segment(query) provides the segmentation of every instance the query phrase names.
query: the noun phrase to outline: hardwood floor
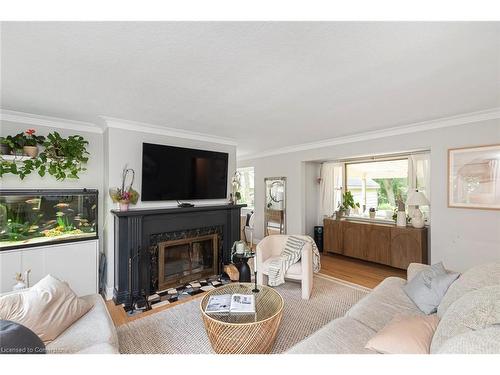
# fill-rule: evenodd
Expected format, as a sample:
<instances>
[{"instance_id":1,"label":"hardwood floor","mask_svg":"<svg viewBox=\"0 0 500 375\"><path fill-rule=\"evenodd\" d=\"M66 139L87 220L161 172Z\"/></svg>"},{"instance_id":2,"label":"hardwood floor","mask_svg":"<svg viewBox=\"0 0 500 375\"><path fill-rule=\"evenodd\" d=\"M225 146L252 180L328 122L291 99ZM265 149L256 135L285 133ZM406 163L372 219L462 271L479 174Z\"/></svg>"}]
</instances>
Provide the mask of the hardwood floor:
<instances>
[{"instance_id":1,"label":"hardwood floor","mask_svg":"<svg viewBox=\"0 0 500 375\"><path fill-rule=\"evenodd\" d=\"M382 265L343 256L339 255L331 255L321 254L321 269L320 273L350 282L364 286L369 288L373 288L386 278L392 276L396 276L406 278L406 271ZM128 316L121 306L116 306L113 301L106 301L106 305L115 325L118 326L172 307L199 297L200 294L169 305L165 305L153 310L133 316Z\"/></svg>"},{"instance_id":2,"label":"hardwood floor","mask_svg":"<svg viewBox=\"0 0 500 375\"><path fill-rule=\"evenodd\" d=\"M203 293L188 297L180 301L170 304L164 305L158 308L153 309L146 312L142 313L129 317L121 305L115 305L113 300L106 301L106 305L114 324L117 327L123 324L128 323L155 313L178 305L190 301L203 295Z\"/></svg>"},{"instance_id":3,"label":"hardwood floor","mask_svg":"<svg viewBox=\"0 0 500 375\"><path fill-rule=\"evenodd\" d=\"M369 288L373 288L386 278L392 276L402 277L406 279L406 271L387 266L347 257L341 255L321 254L321 269L320 273L347 281L364 286Z\"/></svg>"}]
</instances>

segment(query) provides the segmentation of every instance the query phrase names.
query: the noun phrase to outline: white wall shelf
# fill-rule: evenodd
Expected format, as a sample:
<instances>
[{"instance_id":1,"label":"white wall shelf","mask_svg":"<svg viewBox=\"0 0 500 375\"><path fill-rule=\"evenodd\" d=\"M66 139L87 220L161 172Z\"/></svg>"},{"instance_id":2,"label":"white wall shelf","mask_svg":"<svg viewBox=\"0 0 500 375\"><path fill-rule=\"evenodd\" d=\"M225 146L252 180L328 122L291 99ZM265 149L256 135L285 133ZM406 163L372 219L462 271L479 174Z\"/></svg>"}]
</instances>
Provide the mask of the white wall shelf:
<instances>
[{"instance_id":1,"label":"white wall shelf","mask_svg":"<svg viewBox=\"0 0 500 375\"><path fill-rule=\"evenodd\" d=\"M32 159L31 157L27 156L9 155L4 154L0 154L0 158L6 161L22 162L26 160Z\"/></svg>"}]
</instances>

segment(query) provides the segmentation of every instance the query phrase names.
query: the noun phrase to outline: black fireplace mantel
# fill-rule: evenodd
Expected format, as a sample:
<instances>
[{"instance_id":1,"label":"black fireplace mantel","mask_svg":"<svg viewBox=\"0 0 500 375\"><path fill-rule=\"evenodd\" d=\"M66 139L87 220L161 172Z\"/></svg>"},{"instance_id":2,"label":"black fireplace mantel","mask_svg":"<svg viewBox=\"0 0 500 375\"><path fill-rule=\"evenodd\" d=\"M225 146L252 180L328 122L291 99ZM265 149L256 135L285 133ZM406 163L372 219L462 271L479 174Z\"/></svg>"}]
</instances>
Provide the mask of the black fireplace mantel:
<instances>
[{"instance_id":1,"label":"black fireplace mantel","mask_svg":"<svg viewBox=\"0 0 500 375\"><path fill-rule=\"evenodd\" d=\"M232 244L240 239L241 208L247 205L211 205L182 208L145 208L123 211L111 210L114 217L114 285L113 298L116 304L129 303L131 293L138 298L143 290L146 294L154 293L150 289L149 249L151 236L155 234L217 226L223 227L222 240L222 252L220 256L224 265L229 263Z\"/></svg>"}]
</instances>

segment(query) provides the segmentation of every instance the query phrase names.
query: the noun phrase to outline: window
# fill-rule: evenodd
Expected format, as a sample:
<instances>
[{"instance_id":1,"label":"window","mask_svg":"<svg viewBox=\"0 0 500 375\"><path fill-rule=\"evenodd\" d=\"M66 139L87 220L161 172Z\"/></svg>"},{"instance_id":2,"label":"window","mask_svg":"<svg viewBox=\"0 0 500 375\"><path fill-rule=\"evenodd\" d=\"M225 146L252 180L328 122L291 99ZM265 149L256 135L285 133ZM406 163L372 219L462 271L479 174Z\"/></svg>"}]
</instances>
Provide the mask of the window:
<instances>
[{"instance_id":1,"label":"window","mask_svg":"<svg viewBox=\"0 0 500 375\"><path fill-rule=\"evenodd\" d=\"M397 200L400 199L405 203L408 191L408 159L400 159L398 160L378 161L354 163L346 163L346 182L347 190L351 192L356 203L359 203L360 207L354 214L363 215L368 214L370 208L376 208L378 218L392 219L393 212L397 207Z\"/></svg>"},{"instance_id":2,"label":"window","mask_svg":"<svg viewBox=\"0 0 500 375\"><path fill-rule=\"evenodd\" d=\"M244 167L242 168L237 168L237 172L239 173L240 177L240 190L241 198L240 203L247 204L248 208L254 208L254 167Z\"/></svg>"},{"instance_id":3,"label":"window","mask_svg":"<svg viewBox=\"0 0 500 375\"><path fill-rule=\"evenodd\" d=\"M425 152L394 157L385 157L378 160L362 160L348 161L344 163L344 187L352 193L355 202L359 203L360 207L352 210L351 215L356 216L368 217L370 208L374 208L378 219L391 220L399 199L406 203L408 194L416 189L424 193L430 201L430 162L429 153ZM429 207L419 207L428 221L430 217ZM407 212L411 215L410 211L407 206Z\"/></svg>"}]
</instances>

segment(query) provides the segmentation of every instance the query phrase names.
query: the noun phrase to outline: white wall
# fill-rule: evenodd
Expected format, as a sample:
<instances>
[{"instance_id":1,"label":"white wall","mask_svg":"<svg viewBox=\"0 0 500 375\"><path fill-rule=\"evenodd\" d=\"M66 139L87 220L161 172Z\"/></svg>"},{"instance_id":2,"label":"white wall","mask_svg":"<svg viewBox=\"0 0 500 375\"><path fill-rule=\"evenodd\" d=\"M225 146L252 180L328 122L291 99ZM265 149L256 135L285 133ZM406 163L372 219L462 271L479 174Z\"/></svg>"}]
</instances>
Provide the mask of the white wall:
<instances>
[{"instance_id":1,"label":"white wall","mask_svg":"<svg viewBox=\"0 0 500 375\"><path fill-rule=\"evenodd\" d=\"M320 185L317 180L320 175L321 164L317 162L305 162L303 165L305 175L304 188L304 204L305 214L304 233L312 237L314 233L314 226L318 225L319 219L320 195Z\"/></svg>"},{"instance_id":2,"label":"white wall","mask_svg":"<svg viewBox=\"0 0 500 375\"><path fill-rule=\"evenodd\" d=\"M256 226L256 237L262 237L263 233L264 177L283 176L287 177L287 225L288 233L308 233L312 231L310 218L314 209L310 206L316 204L308 195L313 192L311 179L314 173L306 167L308 161L333 160L361 156L393 153L421 149L429 149L431 153L431 215L432 229L430 233L431 243L430 255L432 263L443 261L447 267L459 270L464 270L476 264L495 260L500 262L500 212L492 210L460 209L447 207L447 149L452 148L500 143L500 120L492 120L464 125L424 131L414 133L295 152L260 158L238 161L238 167L253 166L255 170Z\"/></svg>"},{"instance_id":3,"label":"white wall","mask_svg":"<svg viewBox=\"0 0 500 375\"><path fill-rule=\"evenodd\" d=\"M105 211L104 226L105 250L108 264L107 271L107 294L108 298L112 296L112 290L114 283L114 245L113 230L114 220L110 210L116 208L106 191L111 187L119 187L121 183L121 173L124 165L135 170L134 189L141 193L142 155L142 142L223 152L227 152L229 156L228 165L228 193L230 189L230 178L236 169L236 146L175 137L116 128L108 128L104 134L104 168L105 174L104 179ZM130 208L153 207L157 208L178 206L176 201L152 202L143 202L139 200L137 205ZM226 203L226 199L214 200L190 201L193 203L202 205Z\"/></svg>"}]
</instances>

